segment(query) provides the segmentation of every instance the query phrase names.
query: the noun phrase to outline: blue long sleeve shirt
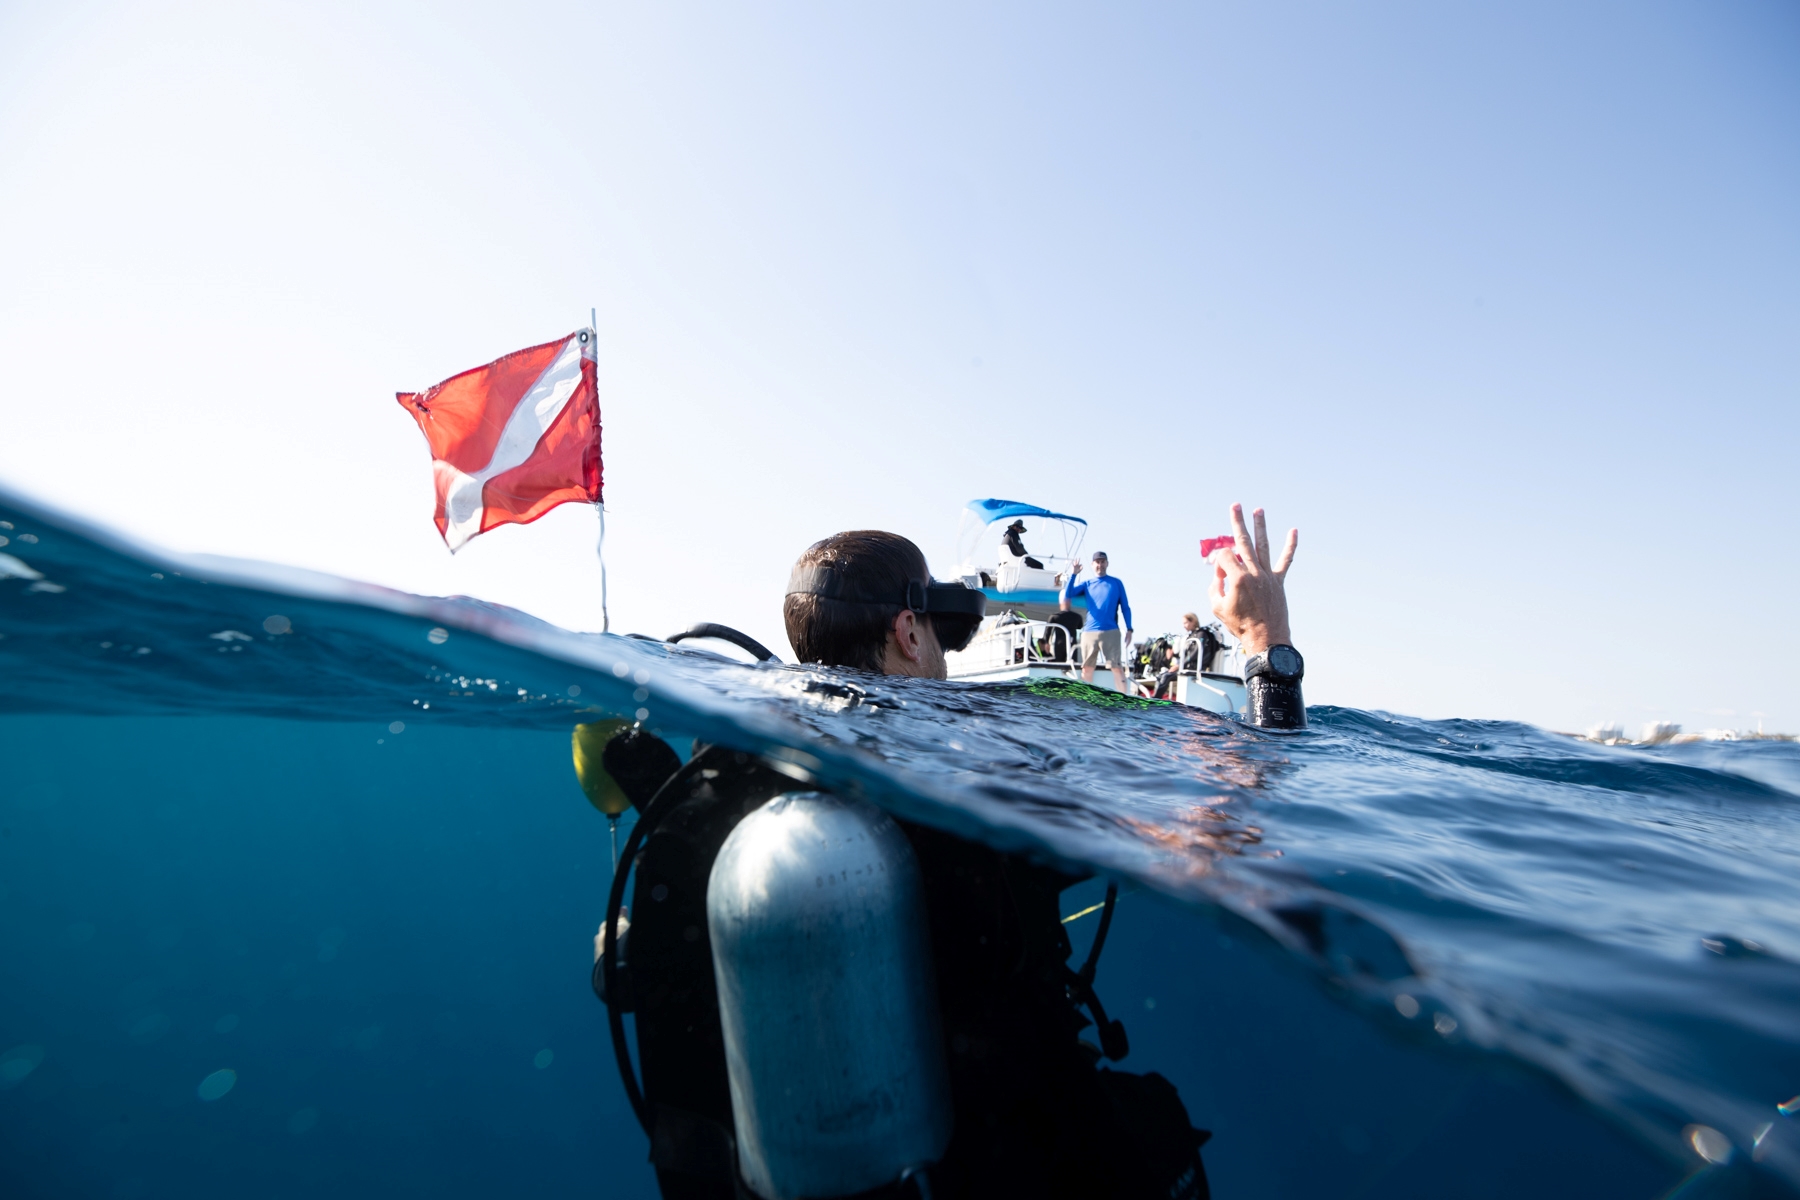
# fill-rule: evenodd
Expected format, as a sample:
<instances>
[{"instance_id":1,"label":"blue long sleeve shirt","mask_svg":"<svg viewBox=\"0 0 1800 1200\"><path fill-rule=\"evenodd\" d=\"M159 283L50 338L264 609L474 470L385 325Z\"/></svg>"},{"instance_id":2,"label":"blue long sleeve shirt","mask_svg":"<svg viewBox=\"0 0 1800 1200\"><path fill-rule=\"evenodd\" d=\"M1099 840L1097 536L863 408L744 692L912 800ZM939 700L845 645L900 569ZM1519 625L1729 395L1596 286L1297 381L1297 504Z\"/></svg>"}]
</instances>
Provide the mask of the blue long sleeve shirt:
<instances>
[{"instance_id":1,"label":"blue long sleeve shirt","mask_svg":"<svg viewBox=\"0 0 1800 1200\"><path fill-rule=\"evenodd\" d=\"M1110 575L1094 578L1071 587L1065 586L1065 595L1071 600L1084 595L1089 602L1083 630L1107 631L1119 629L1118 614L1122 609L1126 629L1135 628L1124 584L1117 577Z\"/></svg>"}]
</instances>

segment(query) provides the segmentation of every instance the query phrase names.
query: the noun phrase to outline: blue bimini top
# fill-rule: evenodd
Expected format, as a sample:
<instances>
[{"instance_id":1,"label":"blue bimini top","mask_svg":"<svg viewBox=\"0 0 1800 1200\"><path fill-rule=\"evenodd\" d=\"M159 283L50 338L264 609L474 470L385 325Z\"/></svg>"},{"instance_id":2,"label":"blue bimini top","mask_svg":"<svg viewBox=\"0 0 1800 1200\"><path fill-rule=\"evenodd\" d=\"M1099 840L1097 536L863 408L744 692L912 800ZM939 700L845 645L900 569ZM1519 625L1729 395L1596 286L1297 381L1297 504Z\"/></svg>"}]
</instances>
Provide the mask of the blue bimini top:
<instances>
[{"instance_id":1,"label":"blue bimini top","mask_svg":"<svg viewBox=\"0 0 1800 1200\"><path fill-rule=\"evenodd\" d=\"M1065 588L1065 593L1071 600L1084 595L1089 603L1083 630L1107 631L1119 629L1117 614L1122 609L1126 628L1134 628L1131 611L1124 584L1115 576L1110 575L1093 579Z\"/></svg>"}]
</instances>

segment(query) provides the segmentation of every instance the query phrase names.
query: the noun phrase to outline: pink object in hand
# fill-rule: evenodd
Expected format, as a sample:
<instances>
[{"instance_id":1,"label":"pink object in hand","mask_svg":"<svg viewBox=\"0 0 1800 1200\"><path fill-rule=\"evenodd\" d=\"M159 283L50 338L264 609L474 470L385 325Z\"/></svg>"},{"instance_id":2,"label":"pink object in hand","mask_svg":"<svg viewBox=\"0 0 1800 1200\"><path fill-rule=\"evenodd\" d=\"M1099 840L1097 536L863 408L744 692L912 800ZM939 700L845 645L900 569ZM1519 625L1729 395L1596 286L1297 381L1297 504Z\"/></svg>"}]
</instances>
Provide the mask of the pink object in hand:
<instances>
[{"instance_id":1,"label":"pink object in hand","mask_svg":"<svg viewBox=\"0 0 1800 1200\"><path fill-rule=\"evenodd\" d=\"M1230 535L1200 539L1200 550L1204 558L1209 556L1217 550L1231 548L1235 545L1235 538Z\"/></svg>"}]
</instances>

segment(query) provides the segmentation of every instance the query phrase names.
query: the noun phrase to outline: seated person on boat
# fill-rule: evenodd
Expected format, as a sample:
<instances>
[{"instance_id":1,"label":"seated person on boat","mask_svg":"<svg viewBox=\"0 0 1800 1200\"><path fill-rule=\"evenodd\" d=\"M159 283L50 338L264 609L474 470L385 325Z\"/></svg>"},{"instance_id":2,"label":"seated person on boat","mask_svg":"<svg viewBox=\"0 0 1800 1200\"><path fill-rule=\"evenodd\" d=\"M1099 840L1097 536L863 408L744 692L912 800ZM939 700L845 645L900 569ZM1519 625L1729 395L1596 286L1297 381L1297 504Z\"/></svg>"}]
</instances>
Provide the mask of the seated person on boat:
<instances>
[{"instance_id":1,"label":"seated person on boat","mask_svg":"<svg viewBox=\"0 0 1800 1200\"><path fill-rule=\"evenodd\" d=\"M1175 679L1182 674L1197 674L1210 669L1212 657L1219 647L1218 641L1202 628L1196 613L1189 612L1184 615L1178 662L1172 660L1160 665L1156 677L1155 694L1159 699L1173 695Z\"/></svg>"},{"instance_id":2,"label":"seated person on boat","mask_svg":"<svg viewBox=\"0 0 1800 1200\"><path fill-rule=\"evenodd\" d=\"M1022 536L1026 528L1023 519L1016 519L1005 531L1003 537L1003 550L1018 558L1023 558L1025 566L1039 570L1044 569L1044 564L1036 558L1029 555L1023 544Z\"/></svg>"}]
</instances>

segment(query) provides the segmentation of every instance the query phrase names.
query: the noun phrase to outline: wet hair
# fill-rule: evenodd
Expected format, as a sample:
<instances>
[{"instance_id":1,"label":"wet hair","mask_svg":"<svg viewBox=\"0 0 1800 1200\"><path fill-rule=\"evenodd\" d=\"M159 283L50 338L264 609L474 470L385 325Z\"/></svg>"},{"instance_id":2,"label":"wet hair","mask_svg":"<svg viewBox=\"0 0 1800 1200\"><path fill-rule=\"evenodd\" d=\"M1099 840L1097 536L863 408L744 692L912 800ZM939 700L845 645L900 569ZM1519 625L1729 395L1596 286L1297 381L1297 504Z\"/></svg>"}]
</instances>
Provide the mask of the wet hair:
<instances>
[{"instance_id":1,"label":"wet hair","mask_svg":"<svg viewBox=\"0 0 1800 1200\"><path fill-rule=\"evenodd\" d=\"M786 595L783 613L788 636L799 662L860 669L878 673L884 671L887 637L903 605L853 602L804 593ZM829 566L864 594L902 596L910 582L930 583L926 559L916 545L904 537L880 530L839 532L810 546L795 567Z\"/></svg>"}]
</instances>

